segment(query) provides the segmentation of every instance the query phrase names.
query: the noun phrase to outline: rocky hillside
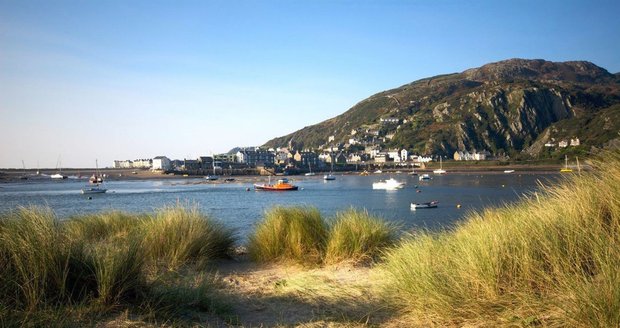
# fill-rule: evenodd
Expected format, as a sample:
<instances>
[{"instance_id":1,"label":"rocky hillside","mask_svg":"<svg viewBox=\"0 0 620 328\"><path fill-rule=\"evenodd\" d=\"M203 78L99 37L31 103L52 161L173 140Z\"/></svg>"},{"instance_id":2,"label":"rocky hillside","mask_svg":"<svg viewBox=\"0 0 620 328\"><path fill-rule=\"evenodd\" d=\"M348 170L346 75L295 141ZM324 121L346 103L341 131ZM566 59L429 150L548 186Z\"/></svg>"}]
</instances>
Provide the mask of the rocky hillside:
<instances>
[{"instance_id":1,"label":"rocky hillside","mask_svg":"<svg viewBox=\"0 0 620 328\"><path fill-rule=\"evenodd\" d=\"M299 148L318 148L333 145L347 145L352 138L356 144L406 148L419 154L442 154L450 156L457 150L488 150L495 154L525 155L537 156L543 153L545 143L576 137L580 139L583 147L602 147L611 140L619 138L620 122L618 113L620 101L620 74L612 74L600 67L586 61L558 62L539 60L510 59L457 73L426 78L394 89L378 93L360 102L341 115L267 142L265 146L274 147L292 144Z\"/></svg>"}]
</instances>

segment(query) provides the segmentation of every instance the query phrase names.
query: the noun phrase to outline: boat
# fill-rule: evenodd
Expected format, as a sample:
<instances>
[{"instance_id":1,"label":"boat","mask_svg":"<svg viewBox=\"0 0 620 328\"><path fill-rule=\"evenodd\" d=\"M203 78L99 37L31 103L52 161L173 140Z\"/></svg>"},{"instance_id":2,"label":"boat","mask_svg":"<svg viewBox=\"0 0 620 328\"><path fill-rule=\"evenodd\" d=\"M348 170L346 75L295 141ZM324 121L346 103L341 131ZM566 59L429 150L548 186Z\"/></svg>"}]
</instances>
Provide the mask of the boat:
<instances>
[{"instance_id":1,"label":"boat","mask_svg":"<svg viewBox=\"0 0 620 328\"><path fill-rule=\"evenodd\" d=\"M81 193L84 194L93 194L106 193L108 189L104 188L103 188L98 185L97 186L85 188L81 189Z\"/></svg>"},{"instance_id":2,"label":"boat","mask_svg":"<svg viewBox=\"0 0 620 328\"><path fill-rule=\"evenodd\" d=\"M304 174L306 175L304 176L314 176L317 175L313 172L312 171L310 162L308 162L309 172Z\"/></svg>"},{"instance_id":3,"label":"boat","mask_svg":"<svg viewBox=\"0 0 620 328\"><path fill-rule=\"evenodd\" d=\"M438 201L430 201L432 202L416 203L411 203L411 210L421 209L428 208L437 208L437 207L439 203Z\"/></svg>"},{"instance_id":4,"label":"boat","mask_svg":"<svg viewBox=\"0 0 620 328\"><path fill-rule=\"evenodd\" d=\"M331 170L328 174L324 175L323 180L326 181L331 181L336 180L335 174L334 176L333 173L333 163L334 161L332 159L331 164Z\"/></svg>"},{"instance_id":5,"label":"boat","mask_svg":"<svg viewBox=\"0 0 620 328\"><path fill-rule=\"evenodd\" d=\"M282 178L277 180L278 181L274 184L269 183L265 184L254 184L254 186L255 190L274 191L291 191L298 190L298 186L292 185L286 178Z\"/></svg>"},{"instance_id":6,"label":"boat","mask_svg":"<svg viewBox=\"0 0 620 328\"><path fill-rule=\"evenodd\" d=\"M504 170L504 173L513 173L516 171L514 170Z\"/></svg>"},{"instance_id":7,"label":"boat","mask_svg":"<svg viewBox=\"0 0 620 328\"><path fill-rule=\"evenodd\" d=\"M57 161L57 168L59 169L58 173L57 173L50 175L50 178L53 179L57 179L61 180L63 179L67 179L67 176L62 174L62 170L60 162L60 155Z\"/></svg>"},{"instance_id":8,"label":"boat","mask_svg":"<svg viewBox=\"0 0 620 328\"><path fill-rule=\"evenodd\" d=\"M358 175L363 176L368 176L369 174L369 172L365 170L363 171Z\"/></svg>"},{"instance_id":9,"label":"boat","mask_svg":"<svg viewBox=\"0 0 620 328\"><path fill-rule=\"evenodd\" d=\"M98 184L103 183L104 179L103 180L103 175L99 174L98 169L98 163L96 159L96 170L93 174L89 179L89 183L94 184Z\"/></svg>"},{"instance_id":10,"label":"boat","mask_svg":"<svg viewBox=\"0 0 620 328\"><path fill-rule=\"evenodd\" d=\"M565 167L560 170L561 173L572 173L573 171L572 169L568 167L568 159L566 155L565 156Z\"/></svg>"},{"instance_id":11,"label":"boat","mask_svg":"<svg viewBox=\"0 0 620 328\"><path fill-rule=\"evenodd\" d=\"M380 174L383 172L379 169L373 172L376 174Z\"/></svg>"},{"instance_id":12,"label":"boat","mask_svg":"<svg viewBox=\"0 0 620 328\"><path fill-rule=\"evenodd\" d=\"M91 186L84 188L81 189L81 193L84 194L98 194L107 192L107 189L100 186L103 182L104 181L103 177L99 172L97 159L96 161L96 168L95 172L91 178L89 179L89 183L94 185L96 186Z\"/></svg>"},{"instance_id":13,"label":"boat","mask_svg":"<svg viewBox=\"0 0 620 328\"><path fill-rule=\"evenodd\" d=\"M392 178L391 178L384 181L382 181L376 182L372 184L373 189L396 190L404 187L405 183L397 181L396 179Z\"/></svg>"},{"instance_id":14,"label":"boat","mask_svg":"<svg viewBox=\"0 0 620 328\"><path fill-rule=\"evenodd\" d=\"M418 175L417 171L416 173L414 168L413 167L411 172L409 172L409 175L413 176L417 176Z\"/></svg>"},{"instance_id":15,"label":"boat","mask_svg":"<svg viewBox=\"0 0 620 328\"><path fill-rule=\"evenodd\" d=\"M427 180L431 180L431 176L428 174L421 174L423 175L419 176L419 181Z\"/></svg>"},{"instance_id":16,"label":"boat","mask_svg":"<svg viewBox=\"0 0 620 328\"><path fill-rule=\"evenodd\" d=\"M446 170L443 170L442 165L442 158L440 155L440 168L433 171L434 174L445 174L446 172Z\"/></svg>"},{"instance_id":17,"label":"boat","mask_svg":"<svg viewBox=\"0 0 620 328\"><path fill-rule=\"evenodd\" d=\"M205 179L209 181L214 181L219 179L219 177L216 173L215 158L215 157L212 152L212 166L213 174L205 176Z\"/></svg>"}]
</instances>

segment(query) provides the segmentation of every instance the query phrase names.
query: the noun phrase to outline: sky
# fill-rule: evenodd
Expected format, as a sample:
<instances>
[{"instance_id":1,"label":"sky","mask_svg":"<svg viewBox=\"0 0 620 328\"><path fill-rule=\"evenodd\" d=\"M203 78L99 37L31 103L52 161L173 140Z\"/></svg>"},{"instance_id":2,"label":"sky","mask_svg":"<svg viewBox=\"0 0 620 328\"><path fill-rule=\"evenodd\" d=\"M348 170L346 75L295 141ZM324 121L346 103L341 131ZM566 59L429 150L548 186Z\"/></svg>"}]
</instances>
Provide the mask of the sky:
<instances>
[{"instance_id":1,"label":"sky","mask_svg":"<svg viewBox=\"0 0 620 328\"><path fill-rule=\"evenodd\" d=\"M227 151L236 146L254 146L338 115L370 95L427 77L455 72L510 58L539 58L553 61L588 60L614 73L620 72L620 1L412 1L317 0L311 1L162 1L0 0L0 167L27 168L81 167L112 166L113 160L147 158L164 155L174 159L193 158Z\"/></svg>"}]
</instances>

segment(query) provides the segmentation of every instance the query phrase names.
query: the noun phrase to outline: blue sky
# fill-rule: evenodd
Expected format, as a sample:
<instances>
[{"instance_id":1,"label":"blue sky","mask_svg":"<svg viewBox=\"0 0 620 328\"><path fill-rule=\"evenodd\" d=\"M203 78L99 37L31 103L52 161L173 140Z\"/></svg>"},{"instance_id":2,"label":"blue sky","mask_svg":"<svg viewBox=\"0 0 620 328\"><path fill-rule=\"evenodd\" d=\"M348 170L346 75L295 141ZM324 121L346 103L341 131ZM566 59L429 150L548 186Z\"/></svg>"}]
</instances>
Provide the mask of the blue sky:
<instances>
[{"instance_id":1,"label":"blue sky","mask_svg":"<svg viewBox=\"0 0 620 328\"><path fill-rule=\"evenodd\" d=\"M23 159L28 167L55 167L59 156L64 167L92 167L97 158L101 166L110 166L114 159L150 158L159 155L182 158L226 151L235 146L260 145L270 139L338 115L369 95L429 76L454 72L509 58L540 58L553 61L588 60L614 73L620 71L620 1L206 1L108 1L0 0L0 138L0 167L20 167Z\"/></svg>"}]
</instances>

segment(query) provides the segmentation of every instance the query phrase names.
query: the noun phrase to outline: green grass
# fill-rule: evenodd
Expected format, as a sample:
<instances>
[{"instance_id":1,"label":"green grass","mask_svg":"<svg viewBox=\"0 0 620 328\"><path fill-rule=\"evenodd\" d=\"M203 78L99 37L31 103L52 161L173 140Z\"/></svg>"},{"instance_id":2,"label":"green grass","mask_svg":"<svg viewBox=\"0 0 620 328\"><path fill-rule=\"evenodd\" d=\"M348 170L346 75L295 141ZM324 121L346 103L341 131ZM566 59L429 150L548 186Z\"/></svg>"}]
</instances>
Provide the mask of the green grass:
<instances>
[{"instance_id":1,"label":"green grass","mask_svg":"<svg viewBox=\"0 0 620 328\"><path fill-rule=\"evenodd\" d=\"M328 231L327 225L316 208L294 207L275 207L265 213L265 217L256 227L254 232L249 236L248 249L250 257L254 260L259 262L282 261L290 261L305 264L317 264L322 260Z\"/></svg>"},{"instance_id":2,"label":"green grass","mask_svg":"<svg viewBox=\"0 0 620 328\"><path fill-rule=\"evenodd\" d=\"M562 325L588 327L611 327L620 325L620 165L620 153L607 155L596 167L597 172L581 175L575 175L560 184L533 195L517 204L471 214L465 222L452 231L434 234L422 232L412 236L387 254L384 268L389 278L388 291L396 303L422 324L451 325Z\"/></svg>"},{"instance_id":3,"label":"green grass","mask_svg":"<svg viewBox=\"0 0 620 328\"><path fill-rule=\"evenodd\" d=\"M248 250L251 258L259 262L267 262L288 261L306 265L331 264L345 261L361 263L375 260L381 252L395 240L396 226L392 225L370 215L366 212L352 209L339 213L333 218L325 220L316 208L300 207L275 207L265 213L265 218L257 225L253 234L249 237Z\"/></svg>"},{"instance_id":4,"label":"green grass","mask_svg":"<svg viewBox=\"0 0 620 328\"><path fill-rule=\"evenodd\" d=\"M357 263L363 263L374 262L385 248L392 245L396 238L397 226L389 223L381 219L369 215L367 211L360 211L353 208L337 214L330 229L329 237L326 248L325 259L325 263L331 264L346 261Z\"/></svg>"},{"instance_id":5,"label":"green grass","mask_svg":"<svg viewBox=\"0 0 620 328\"><path fill-rule=\"evenodd\" d=\"M153 283L160 277L162 264L165 269L177 269L183 266L203 267L210 260L225 256L234 243L234 232L216 221L204 216L195 209L176 207L163 209L152 215L133 215L117 212L75 217L63 222L58 221L52 211L46 208L21 208L0 217L0 265L2 269L0 281L0 325L38 325L50 317L61 318L65 312L75 309L79 312L102 314L129 306L139 308L140 304L150 304L149 311L159 311L151 306L167 302L152 302L155 296L165 300L161 285ZM203 304L210 295L200 296L210 282L205 279L203 284L185 286L175 291L176 298L199 299ZM190 305L203 306L195 302L186 303Z\"/></svg>"}]
</instances>

